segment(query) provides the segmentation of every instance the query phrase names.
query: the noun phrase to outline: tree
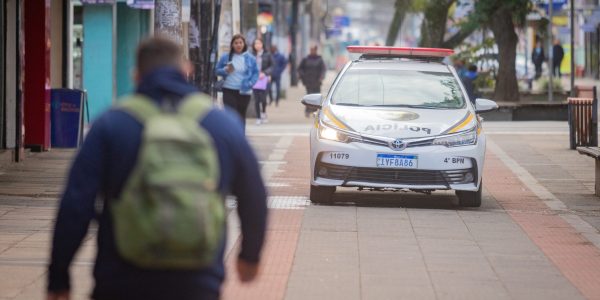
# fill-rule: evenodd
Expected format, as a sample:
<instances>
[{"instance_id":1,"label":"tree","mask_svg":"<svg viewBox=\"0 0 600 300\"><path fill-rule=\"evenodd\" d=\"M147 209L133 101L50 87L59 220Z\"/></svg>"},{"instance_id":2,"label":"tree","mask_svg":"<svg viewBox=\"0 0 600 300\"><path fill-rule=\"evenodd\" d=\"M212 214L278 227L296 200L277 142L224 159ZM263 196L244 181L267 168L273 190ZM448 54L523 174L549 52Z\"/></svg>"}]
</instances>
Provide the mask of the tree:
<instances>
[{"instance_id":1,"label":"tree","mask_svg":"<svg viewBox=\"0 0 600 300\"><path fill-rule=\"evenodd\" d=\"M480 0L475 3L475 9L472 15L473 20L487 25L493 32L498 48L498 64L499 66L494 94L494 99L504 101L519 101L519 94L515 67L516 53L516 48L518 41L518 37L515 31L515 27L524 24L527 13L531 10L531 5L529 0L505 0L501 1L491 0Z\"/></svg>"},{"instance_id":2,"label":"tree","mask_svg":"<svg viewBox=\"0 0 600 300\"><path fill-rule=\"evenodd\" d=\"M421 39L419 43L420 47L454 48L464 41L468 36L478 28L478 24L469 21L460 23L459 31L452 36L445 40L444 39L449 12L452 6L458 4L459 0L419 0L415 1L405 0L396 0L395 5L395 13L387 36L386 45L390 46L394 44L402 23L407 12L412 11L421 11L424 15L424 19L421 28Z\"/></svg>"},{"instance_id":3,"label":"tree","mask_svg":"<svg viewBox=\"0 0 600 300\"><path fill-rule=\"evenodd\" d=\"M396 40L406 13L409 8L411 4L411 0L396 0L395 5L395 11L386 40L386 46L393 46Z\"/></svg>"},{"instance_id":4,"label":"tree","mask_svg":"<svg viewBox=\"0 0 600 300\"><path fill-rule=\"evenodd\" d=\"M421 27L421 38L419 46L424 47L440 47L444 40L444 36L446 32L446 24L447 24L449 8L457 1L455 0L430 0L425 4L424 13L424 18Z\"/></svg>"},{"instance_id":5,"label":"tree","mask_svg":"<svg viewBox=\"0 0 600 300\"><path fill-rule=\"evenodd\" d=\"M459 26L459 31L447 39L444 39L447 28L447 22L449 18L449 13L452 7L461 3L457 0L428 0L423 5L424 19L421 28L421 38L419 46L423 47L446 48L452 49L456 47L460 44L480 26L469 18L463 21L456 25Z\"/></svg>"}]
</instances>

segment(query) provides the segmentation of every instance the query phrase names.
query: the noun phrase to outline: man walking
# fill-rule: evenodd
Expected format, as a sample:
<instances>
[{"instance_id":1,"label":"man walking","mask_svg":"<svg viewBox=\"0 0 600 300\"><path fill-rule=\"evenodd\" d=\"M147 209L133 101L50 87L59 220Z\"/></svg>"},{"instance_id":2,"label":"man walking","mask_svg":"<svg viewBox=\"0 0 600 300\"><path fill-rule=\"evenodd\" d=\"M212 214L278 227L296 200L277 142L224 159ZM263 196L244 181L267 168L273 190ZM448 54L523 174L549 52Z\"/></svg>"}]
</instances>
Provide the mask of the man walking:
<instances>
[{"instance_id":1,"label":"man walking","mask_svg":"<svg viewBox=\"0 0 600 300\"><path fill-rule=\"evenodd\" d=\"M536 80L540 78L542 74L542 65L543 63L546 59L542 45L540 41L537 41L535 47L532 52L531 58L533 63L535 67L535 78Z\"/></svg>"},{"instance_id":2,"label":"man walking","mask_svg":"<svg viewBox=\"0 0 600 300\"><path fill-rule=\"evenodd\" d=\"M307 94L320 93L321 85L325 75L326 71L326 66L321 56L317 54L317 46L315 45L310 48L310 54L302 60L298 68L299 77L304 85L305 85ZM307 118L313 110L311 110L307 107L305 112Z\"/></svg>"},{"instance_id":3,"label":"man walking","mask_svg":"<svg viewBox=\"0 0 600 300\"><path fill-rule=\"evenodd\" d=\"M118 107L103 114L94 123L70 170L67 186L61 200L55 225L48 276L48 299L68 299L71 285L69 267L93 219L98 222L97 251L94 272L95 285L91 297L95 299L218 299L224 276L225 227L221 222L220 234L209 240L217 249L203 267L192 267L183 261L184 268L170 267L145 268L122 253L123 232L118 230L118 221L123 222L114 212L126 197L123 192L131 192L130 185L134 174L148 177L151 173L146 169L139 169L138 161L146 155L148 133L143 129L153 121L142 122L128 111ZM237 208L241 223L241 250L237 259L237 270L241 281L252 281L257 274L266 225L266 193L255 156L245 137L239 118L232 111L211 109L210 98L205 98L207 109L201 117L190 120L188 128L202 130L217 155L218 171L215 182L197 180L207 189L213 189L221 206L226 194L237 196ZM189 70L184 62L182 48L167 39L152 38L141 43L137 52L136 78L138 99L143 98L169 118L173 116L165 111L167 107L178 108L182 103L187 104L192 97L200 98L195 87L186 82L185 75ZM132 195L141 198L155 197L159 199L175 197L166 193L171 186L164 186L157 194L143 188ZM178 162L182 158L158 153L153 154L165 165ZM179 209L171 204L170 208L158 212L161 218L168 218ZM192 177L186 186L175 186L173 190L196 187L193 175L184 178ZM156 235L181 229L166 225ZM133 241L140 241L140 236L125 236ZM144 218L145 211L133 211ZM95 201L97 197L101 200L101 210ZM175 173L188 171L177 168ZM192 241L198 236L186 236ZM200 200L205 195L196 194ZM165 255L157 250L156 255Z\"/></svg>"},{"instance_id":4,"label":"man walking","mask_svg":"<svg viewBox=\"0 0 600 300\"><path fill-rule=\"evenodd\" d=\"M286 57L279 52L276 45L271 46L271 51L273 58L274 66L273 71L271 77L271 82L269 88L269 96L270 100L269 104L275 103L276 107L280 98L281 84L281 76L287 65L287 61ZM273 83L275 86L275 95L274 97L272 87Z\"/></svg>"},{"instance_id":5,"label":"man walking","mask_svg":"<svg viewBox=\"0 0 600 300\"><path fill-rule=\"evenodd\" d=\"M560 40L556 39L554 42L552 50L553 58L553 76L557 76L560 78L562 74L561 75L560 69L562 61L564 57L564 50L561 44L560 45Z\"/></svg>"}]
</instances>

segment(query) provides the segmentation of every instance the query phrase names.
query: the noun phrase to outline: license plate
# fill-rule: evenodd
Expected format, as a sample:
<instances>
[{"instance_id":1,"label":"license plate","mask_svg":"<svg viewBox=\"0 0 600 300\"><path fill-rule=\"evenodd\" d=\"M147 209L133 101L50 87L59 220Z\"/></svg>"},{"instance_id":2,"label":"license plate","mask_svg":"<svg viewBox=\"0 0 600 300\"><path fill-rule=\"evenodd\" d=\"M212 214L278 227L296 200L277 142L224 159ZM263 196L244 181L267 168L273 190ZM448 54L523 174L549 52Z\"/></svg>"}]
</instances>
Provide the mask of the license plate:
<instances>
[{"instance_id":1,"label":"license plate","mask_svg":"<svg viewBox=\"0 0 600 300\"><path fill-rule=\"evenodd\" d=\"M388 168L417 168L418 159L418 155L407 155L385 154L377 154L377 167Z\"/></svg>"}]
</instances>

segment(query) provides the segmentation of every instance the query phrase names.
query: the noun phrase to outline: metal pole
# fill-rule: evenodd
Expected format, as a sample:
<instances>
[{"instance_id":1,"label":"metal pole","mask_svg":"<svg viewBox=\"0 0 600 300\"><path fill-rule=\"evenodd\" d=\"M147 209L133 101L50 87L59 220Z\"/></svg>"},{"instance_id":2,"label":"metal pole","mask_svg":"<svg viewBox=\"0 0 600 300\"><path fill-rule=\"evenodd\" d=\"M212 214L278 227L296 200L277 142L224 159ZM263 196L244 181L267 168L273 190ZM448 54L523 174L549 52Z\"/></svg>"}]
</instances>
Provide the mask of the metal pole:
<instances>
[{"instance_id":1,"label":"metal pole","mask_svg":"<svg viewBox=\"0 0 600 300\"><path fill-rule=\"evenodd\" d=\"M553 71L554 67L553 62L553 38L552 27L553 5L553 0L549 0L549 13L548 34L550 47L549 48L548 63L549 69L548 92L548 97L549 101L553 101Z\"/></svg>"},{"instance_id":2,"label":"metal pole","mask_svg":"<svg viewBox=\"0 0 600 300\"><path fill-rule=\"evenodd\" d=\"M296 67L297 54L296 39L298 20L299 0L292 0L292 18L290 28L290 35L291 47L290 56L289 63L290 61L291 82L291 86L297 86L298 82L297 72Z\"/></svg>"},{"instance_id":3,"label":"metal pole","mask_svg":"<svg viewBox=\"0 0 600 300\"><path fill-rule=\"evenodd\" d=\"M212 29L210 54L209 58L210 64L208 75L210 82L210 91L215 100L217 97L217 92L214 88L214 84L217 79L214 72L214 68L217 60L218 52L218 39L219 32L220 18L222 6L222 0L216 0L214 8L214 15Z\"/></svg>"},{"instance_id":4,"label":"metal pole","mask_svg":"<svg viewBox=\"0 0 600 300\"><path fill-rule=\"evenodd\" d=\"M570 75L570 95L571 97L575 97L575 85L574 81L575 77L575 62L574 58L575 54L574 41L575 37L574 36L574 21L575 17L574 12L575 1L569 1L570 3L570 54L571 52L570 61L571 70Z\"/></svg>"}]
</instances>

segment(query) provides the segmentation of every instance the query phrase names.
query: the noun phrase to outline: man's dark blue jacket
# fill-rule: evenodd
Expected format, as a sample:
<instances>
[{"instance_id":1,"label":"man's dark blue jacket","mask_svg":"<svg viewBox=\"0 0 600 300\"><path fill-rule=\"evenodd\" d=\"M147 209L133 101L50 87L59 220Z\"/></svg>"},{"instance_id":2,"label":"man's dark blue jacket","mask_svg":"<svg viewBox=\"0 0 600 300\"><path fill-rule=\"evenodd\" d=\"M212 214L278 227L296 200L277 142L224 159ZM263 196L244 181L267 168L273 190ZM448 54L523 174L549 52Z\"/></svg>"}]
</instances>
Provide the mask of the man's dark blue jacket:
<instances>
[{"instance_id":1,"label":"man's dark blue jacket","mask_svg":"<svg viewBox=\"0 0 600 300\"><path fill-rule=\"evenodd\" d=\"M98 222L98 249L94 272L96 283L92 296L96 299L202 299L218 296L224 276L223 258L226 238L222 239L220 255L210 268L194 271L161 271L140 269L124 261L116 251L110 211L106 206L119 197L122 187L135 164L141 140L142 125L127 113L114 108L100 116L94 123L71 168L66 189L61 201L55 227L50 265L48 275L48 290L55 291L70 289L69 266L88 229L91 220L96 218ZM258 262L266 226L266 193L256 158L245 137L240 121L235 113L224 110L212 109L200 123L212 137L218 153L221 170L220 189L224 195L229 194L237 196L242 235L242 249L238 257L249 262ZM178 101L183 97L197 90L188 84L181 73L176 68L161 68L145 76L139 86L137 92L145 95L159 103L163 101ZM96 202L97 196L105 206L101 213L97 213Z\"/></svg>"}]
</instances>

